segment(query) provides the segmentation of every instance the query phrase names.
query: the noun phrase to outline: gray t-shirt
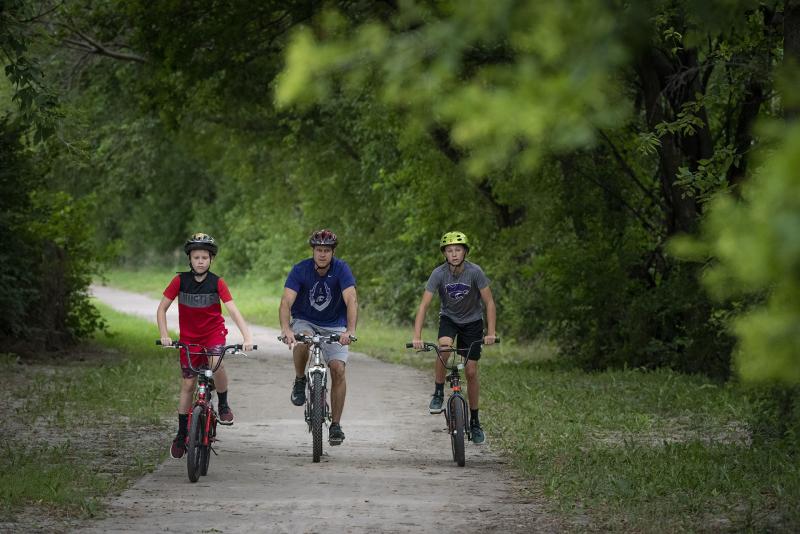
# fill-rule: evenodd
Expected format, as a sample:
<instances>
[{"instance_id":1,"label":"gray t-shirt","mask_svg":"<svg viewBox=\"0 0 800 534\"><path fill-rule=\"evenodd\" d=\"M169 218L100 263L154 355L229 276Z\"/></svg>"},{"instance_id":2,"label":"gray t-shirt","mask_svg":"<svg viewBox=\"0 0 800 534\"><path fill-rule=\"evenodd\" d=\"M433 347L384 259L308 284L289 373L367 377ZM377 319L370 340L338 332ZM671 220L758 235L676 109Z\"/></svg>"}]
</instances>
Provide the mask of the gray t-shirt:
<instances>
[{"instance_id":1,"label":"gray t-shirt","mask_svg":"<svg viewBox=\"0 0 800 534\"><path fill-rule=\"evenodd\" d=\"M429 278L426 285L426 290L434 294L438 294L441 300L440 314L448 317L458 324L465 324L482 319L483 305L480 295L480 290L488 286L490 282L480 267L468 261L464 261L464 270L458 275L451 274L449 266L446 262L434 269Z\"/></svg>"}]
</instances>

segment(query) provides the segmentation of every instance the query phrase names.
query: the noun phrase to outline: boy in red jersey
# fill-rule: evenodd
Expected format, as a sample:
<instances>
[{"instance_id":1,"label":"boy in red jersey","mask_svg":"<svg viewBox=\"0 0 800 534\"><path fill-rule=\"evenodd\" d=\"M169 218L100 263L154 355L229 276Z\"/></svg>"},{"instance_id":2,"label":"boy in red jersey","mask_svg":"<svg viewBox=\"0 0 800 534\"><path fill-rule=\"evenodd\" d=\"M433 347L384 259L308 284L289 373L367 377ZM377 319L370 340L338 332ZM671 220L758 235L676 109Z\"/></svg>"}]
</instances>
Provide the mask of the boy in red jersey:
<instances>
[{"instance_id":1,"label":"boy in red jersey","mask_svg":"<svg viewBox=\"0 0 800 534\"><path fill-rule=\"evenodd\" d=\"M244 351L252 350L252 337L248 326L235 304L224 280L210 271L210 266L219 248L213 238L203 233L196 233L185 242L184 249L189 259L190 271L177 274L165 290L157 311L157 320L162 345L169 346L172 342L168 330L166 313L175 298L179 297L179 317L180 339L181 343L202 345L211 354L219 354L226 341L225 321L222 315L220 302L224 303L231 317L239 329L244 340ZM187 432L188 412L191 406L196 377L189 367L186 353L182 349L180 357L183 378L178 408L178 432L171 446L170 453L172 458L180 458L184 455ZM219 424L232 425L234 417L227 400L228 379L223 363L213 376L218 397ZM207 363L207 357L200 355L192 355L192 365L196 368Z\"/></svg>"}]
</instances>

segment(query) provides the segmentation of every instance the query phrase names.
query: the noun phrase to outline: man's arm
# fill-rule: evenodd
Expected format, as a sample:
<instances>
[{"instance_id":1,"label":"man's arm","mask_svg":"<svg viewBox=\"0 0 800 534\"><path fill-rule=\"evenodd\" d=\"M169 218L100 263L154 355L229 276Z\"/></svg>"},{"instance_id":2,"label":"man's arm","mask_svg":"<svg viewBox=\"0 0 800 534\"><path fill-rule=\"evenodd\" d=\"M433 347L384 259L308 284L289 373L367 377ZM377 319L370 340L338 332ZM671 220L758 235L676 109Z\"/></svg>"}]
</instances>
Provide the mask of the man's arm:
<instances>
[{"instance_id":1,"label":"man's arm","mask_svg":"<svg viewBox=\"0 0 800 534\"><path fill-rule=\"evenodd\" d=\"M425 290L421 299L415 319L414 328L414 332L412 342L415 348L420 349L423 347L422 332L425 317L427 309L431 302L433 297L433 293L427 290Z\"/></svg>"},{"instance_id":2,"label":"man's arm","mask_svg":"<svg viewBox=\"0 0 800 534\"><path fill-rule=\"evenodd\" d=\"M356 330L358 314L358 307L357 294L355 286L350 286L342 291L342 296L346 306L347 316L347 323L346 330L340 337L340 342L342 345L346 345L350 343L350 337L354 335Z\"/></svg>"},{"instance_id":3,"label":"man's arm","mask_svg":"<svg viewBox=\"0 0 800 534\"><path fill-rule=\"evenodd\" d=\"M290 328L289 324L291 320L291 308L297 296L297 292L284 286L284 292L281 298L279 309L279 319L283 338L284 336L284 341L290 348L293 347L296 342L294 334Z\"/></svg>"},{"instance_id":4,"label":"man's arm","mask_svg":"<svg viewBox=\"0 0 800 534\"><path fill-rule=\"evenodd\" d=\"M496 338L496 307L491 290L488 286L480 290L480 294L486 310L487 326L487 334L484 338L484 343L490 345L494 343Z\"/></svg>"},{"instance_id":5,"label":"man's arm","mask_svg":"<svg viewBox=\"0 0 800 534\"><path fill-rule=\"evenodd\" d=\"M252 336L250 331L249 326L238 309L238 308L234 303L232 299L224 304L229 314L241 332L243 339L243 350L248 351L252 350L253 344Z\"/></svg>"},{"instance_id":6,"label":"man's arm","mask_svg":"<svg viewBox=\"0 0 800 534\"><path fill-rule=\"evenodd\" d=\"M166 297L162 297L162 299L159 303L157 310L157 322L160 334L160 339L163 346L170 346L172 342L168 329L166 312L171 305L174 299L169 299Z\"/></svg>"}]
</instances>

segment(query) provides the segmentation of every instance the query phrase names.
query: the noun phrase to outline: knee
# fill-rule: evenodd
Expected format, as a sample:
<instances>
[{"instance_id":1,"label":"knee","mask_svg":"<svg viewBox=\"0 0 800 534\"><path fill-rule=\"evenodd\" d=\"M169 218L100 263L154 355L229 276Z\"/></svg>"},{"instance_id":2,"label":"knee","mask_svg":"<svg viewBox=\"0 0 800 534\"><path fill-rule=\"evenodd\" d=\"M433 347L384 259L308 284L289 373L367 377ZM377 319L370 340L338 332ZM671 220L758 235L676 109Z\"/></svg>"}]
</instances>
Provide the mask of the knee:
<instances>
[{"instance_id":1,"label":"knee","mask_svg":"<svg viewBox=\"0 0 800 534\"><path fill-rule=\"evenodd\" d=\"M329 363L329 368L333 379L338 381L345 379L345 366L344 362L334 360Z\"/></svg>"},{"instance_id":2,"label":"knee","mask_svg":"<svg viewBox=\"0 0 800 534\"><path fill-rule=\"evenodd\" d=\"M189 379L184 379L181 384L181 392L184 393L188 393L192 391L194 387L196 378L191 378Z\"/></svg>"},{"instance_id":3,"label":"knee","mask_svg":"<svg viewBox=\"0 0 800 534\"><path fill-rule=\"evenodd\" d=\"M477 366L471 365L467 365L465 370L465 374L467 378L467 380L472 381L478 378L478 371Z\"/></svg>"}]
</instances>

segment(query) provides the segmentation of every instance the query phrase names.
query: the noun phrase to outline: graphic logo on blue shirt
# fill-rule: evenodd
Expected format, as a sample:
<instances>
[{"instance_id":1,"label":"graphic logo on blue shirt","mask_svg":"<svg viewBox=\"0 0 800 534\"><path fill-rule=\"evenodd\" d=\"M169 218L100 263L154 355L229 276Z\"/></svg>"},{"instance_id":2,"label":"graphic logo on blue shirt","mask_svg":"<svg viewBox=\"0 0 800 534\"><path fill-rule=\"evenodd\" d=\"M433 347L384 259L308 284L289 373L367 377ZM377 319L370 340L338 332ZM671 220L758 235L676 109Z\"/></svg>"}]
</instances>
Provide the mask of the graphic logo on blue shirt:
<instances>
[{"instance_id":1,"label":"graphic logo on blue shirt","mask_svg":"<svg viewBox=\"0 0 800 534\"><path fill-rule=\"evenodd\" d=\"M322 311L328 307L332 300L332 295L330 287L326 283L317 281L313 286L309 292L309 301L311 306L318 311Z\"/></svg>"},{"instance_id":2,"label":"graphic logo on blue shirt","mask_svg":"<svg viewBox=\"0 0 800 534\"><path fill-rule=\"evenodd\" d=\"M464 298L470 291L470 286L466 284L460 283L452 283L450 284L446 284L445 288L448 295L452 300L458 301Z\"/></svg>"}]
</instances>

